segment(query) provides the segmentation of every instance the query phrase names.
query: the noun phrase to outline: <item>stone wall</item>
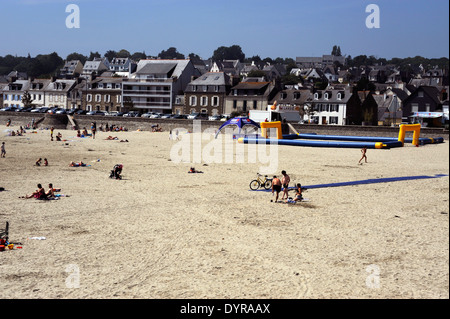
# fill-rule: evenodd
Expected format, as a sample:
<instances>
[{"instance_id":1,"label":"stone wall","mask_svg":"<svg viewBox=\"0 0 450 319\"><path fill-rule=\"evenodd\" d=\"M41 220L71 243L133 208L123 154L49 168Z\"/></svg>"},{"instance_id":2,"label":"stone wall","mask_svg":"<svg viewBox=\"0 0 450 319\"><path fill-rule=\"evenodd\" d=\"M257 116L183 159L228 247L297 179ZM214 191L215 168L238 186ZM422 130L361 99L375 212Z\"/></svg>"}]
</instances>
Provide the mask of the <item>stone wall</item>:
<instances>
[{"instance_id":1,"label":"stone wall","mask_svg":"<svg viewBox=\"0 0 450 319\"><path fill-rule=\"evenodd\" d=\"M185 119L158 119L97 116L75 115L74 120L80 130L85 127L89 129L92 122L96 122L98 128L102 123L104 127L107 123L109 125L122 126L130 130L137 130L152 131L152 125L158 124L165 131L178 128L184 128L193 132L193 121ZM331 135L379 136L397 137L399 132L399 127L375 126L349 126L327 125L301 124L293 124L293 127L300 133L313 133ZM55 115L37 113L5 112L0 112L0 123L6 124L7 119L11 119L12 125L16 127L21 125L24 126L31 122L33 118L38 123L38 127L48 127L52 124L56 128L63 128L72 129L71 123L67 121L67 115L58 115L63 118L57 120ZM449 139L449 131L441 128L421 128L421 137L442 137L447 140ZM217 129L225 122L219 121L206 121L201 121L201 131L209 128L213 129ZM58 127L54 125L59 124L65 127Z\"/></svg>"}]
</instances>

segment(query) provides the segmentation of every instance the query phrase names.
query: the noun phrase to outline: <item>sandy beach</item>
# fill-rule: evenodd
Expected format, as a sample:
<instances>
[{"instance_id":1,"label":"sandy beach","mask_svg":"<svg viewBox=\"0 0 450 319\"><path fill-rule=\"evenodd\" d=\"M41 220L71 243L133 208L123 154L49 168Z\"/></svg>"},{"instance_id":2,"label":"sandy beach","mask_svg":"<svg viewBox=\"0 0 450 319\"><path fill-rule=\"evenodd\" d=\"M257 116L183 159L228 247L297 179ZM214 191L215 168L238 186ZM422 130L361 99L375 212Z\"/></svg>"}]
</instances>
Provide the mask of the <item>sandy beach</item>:
<instances>
[{"instance_id":1,"label":"sandy beach","mask_svg":"<svg viewBox=\"0 0 450 319\"><path fill-rule=\"evenodd\" d=\"M171 155L180 142L169 139L169 132L154 133L146 131L114 132L98 132L95 138L77 138L75 131L61 130L64 142L50 141L50 130L40 130L20 136L6 136L6 126L0 125L0 142L5 141L6 158L0 158L0 186L6 189L0 193L0 228L10 221L10 241L21 243L21 248L0 252L0 297L5 298L199 298L271 298L275 299L318 298L449 298L449 151L448 140L441 144L368 151L368 163L357 165L362 153L357 149L278 146L275 167L276 176L285 169L291 178L291 186L299 181L303 186L394 177L447 175L439 177L351 186L308 189L304 195L311 201L293 205L272 202L272 192L250 191L249 184L261 170L261 162L251 162L248 146L244 147L243 161L217 162L179 163ZM39 182L46 188L52 182L66 197L50 201L18 198L34 191ZM124 165L123 180L109 179L109 172L117 162ZM39 157L48 159L49 167L38 167L33 164ZM209 145L194 133L179 136L203 141L202 151ZM83 161L88 167L68 167L70 161ZM187 174L191 165L203 174ZM224 145L236 146L234 141L223 140ZM117 136L119 140L105 140L109 135Z\"/></svg>"}]
</instances>

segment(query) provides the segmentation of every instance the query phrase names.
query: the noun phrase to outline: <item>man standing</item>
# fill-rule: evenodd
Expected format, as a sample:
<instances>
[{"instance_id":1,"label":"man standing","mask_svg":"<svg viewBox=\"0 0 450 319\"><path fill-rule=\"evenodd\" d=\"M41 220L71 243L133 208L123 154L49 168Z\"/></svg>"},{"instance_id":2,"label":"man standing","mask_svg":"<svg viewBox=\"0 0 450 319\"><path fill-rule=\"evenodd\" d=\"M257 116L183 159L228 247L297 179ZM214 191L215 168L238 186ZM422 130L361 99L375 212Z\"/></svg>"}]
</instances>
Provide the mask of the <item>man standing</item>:
<instances>
[{"instance_id":1,"label":"man standing","mask_svg":"<svg viewBox=\"0 0 450 319\"><path fill-rule=\"evenodd\" d=\"M281 181L282 183L283 188L283 192L282 201L284 198L286 194L286 200L288 197L288 187L290 182L290 178L287 174L285 170L283 170L282 173L283 176Z\"/></svg>"},{"instance_id":2,"label":"man standing","mask_svg":"<svg viewBox=\"0 0 450 319\"><path fill-rule=\"evenodd\" d=\"M281 190L281 183L280 179L277 178L277 176L273 176L272 185L272 195L275 191L276 193L276 197L275 202L279 201L278 200L279 193Z\"/></svg>"}]
</instances>

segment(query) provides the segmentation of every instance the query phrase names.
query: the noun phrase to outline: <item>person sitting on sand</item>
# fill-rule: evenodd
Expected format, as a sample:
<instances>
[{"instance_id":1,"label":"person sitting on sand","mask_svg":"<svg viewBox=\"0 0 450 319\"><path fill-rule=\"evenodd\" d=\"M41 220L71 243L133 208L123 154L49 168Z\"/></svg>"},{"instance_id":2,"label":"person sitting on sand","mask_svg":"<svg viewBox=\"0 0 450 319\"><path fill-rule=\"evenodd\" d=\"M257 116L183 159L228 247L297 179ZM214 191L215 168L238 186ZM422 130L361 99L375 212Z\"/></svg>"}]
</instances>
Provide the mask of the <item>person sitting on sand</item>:
<instances>
[{"instance_id":1,"label":"person sitting on sand","mask_svg":"<svg viewBox=\"0 0 450 319\"><path fill-rule=\"evenodd\" d=\"M55 197L53 185L52 183L49 183L48 187L49 187L48 191L45 193L48 199L49 198L53 198Z\"/></svg>"},{"instance_id":2,"label":"person sitting on sand","mask_svg":"<svg viewBox=\"0 0 450 319\"><path fill-rule=\"evenodd\" d=\"M39 158L35 163L36 166L41 166L42 158Z\"/></svg>"},{"instance_id":3,"label":"person sitting on sand","mask_svg":"<svg viewBox=\"0 0 450 319\"><path fill-rule=\"evenodd\" d=\"M277 176L273 176L272 185L272 193L273 195L275 191L276 192L276 196L275 201L276 203L278 200L279 194L281 191L281 185L282 185L281 181Z\"/></svg>"},{"instance_id":4,"label":"person sitting on sand","mask_svg":"<svg viewBox=\"0 0 450 319\"><path fill-rule=\"evenodd\" d=\"M37 187L38 189L36 191L29 195L24 196L26 197L21 197L23 198L30 199L28 198L45 199L47 198L45 190L40 183L39 185L38 183Z\"/></svg>"},{"instance_id":5,"label":"person sitting on sand","mask_svg":"<svg viewBox=\"0 0 450 319\"><path fill-rule=\"evenodd\" d=\"M296 194L294 198L294 199L289 200L288 198L287 202L293 203L302 201L303 199L302 193L303 189L300 183L297 183L296 186Z\"/></svg>"},{"instance_id":6,"label":"person sitting on sand","mask_svg":"<svg viewBox=\"0 0 450 319\"><path fill-rule=\"evenodd\" d=\"M78 128L77 133L77 137L79 137L80 139L81 135L81 132Z\"/></svg>"},{"instance_id":7,"label":"person sitting on sand","mask_svg":"<svg viewBox=\"0 0 450 319\"><path fill-rule=\"evenodd\" d=\"M56 134L56 139L57 141L61 141L62 139L62 135L59 131L57 135Z\"/></svg>"},{"instance_id":8,"label":"person sitting on sand","mask_svg":"<svg viewBox=\"0 0 450 319\"><path fill-rule=\"evenodd\" d=\"M47 158L44 158L44 166L48 166L48 162Z\"/></svg>"}]
</instances>

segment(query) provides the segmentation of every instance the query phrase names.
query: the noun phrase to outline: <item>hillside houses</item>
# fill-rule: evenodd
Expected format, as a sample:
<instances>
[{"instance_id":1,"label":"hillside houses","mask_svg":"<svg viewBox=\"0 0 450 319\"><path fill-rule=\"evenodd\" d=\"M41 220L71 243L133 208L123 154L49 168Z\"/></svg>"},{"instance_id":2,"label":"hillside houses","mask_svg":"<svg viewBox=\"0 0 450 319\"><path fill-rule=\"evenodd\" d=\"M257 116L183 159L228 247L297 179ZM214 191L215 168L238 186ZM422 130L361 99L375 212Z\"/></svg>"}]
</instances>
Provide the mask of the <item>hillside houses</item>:
<instances>
[{"instance_id":1,"label":"hillside houses","mask_svg":"<svg viewBox=\"0 0 450 319\"><path fill-rule=\"evenodd\" d=\"M296 57L295 63L285 64L256 61L244 62L237 60L218 61L195 59L142 59L137 63L129 58L96 58L83 64L78 60L66 61L56 77L49 79L38 79L28 78L25 72L12 72L0 78L0 107L23 108L22 98L26 91L31 94L33 107L41 106L82 109L87 111L98 110L107 112L136 110L140 113L151 112L180 114L201 113L208 115L232 115L247 114L251 110L265 110L276 101L281 108L298 110L305 122L323 125L359 125L363 123L373 125L397 125L403 122L415 122L414 112L442 112L448 103L448 71L434 67L412 66L406 71L394 65L364 65L350 67L346 65L346 58L341 56L325 55L319 57ZM253 73L256 77L248 77Z\"/></svg>"}]
</instances>

